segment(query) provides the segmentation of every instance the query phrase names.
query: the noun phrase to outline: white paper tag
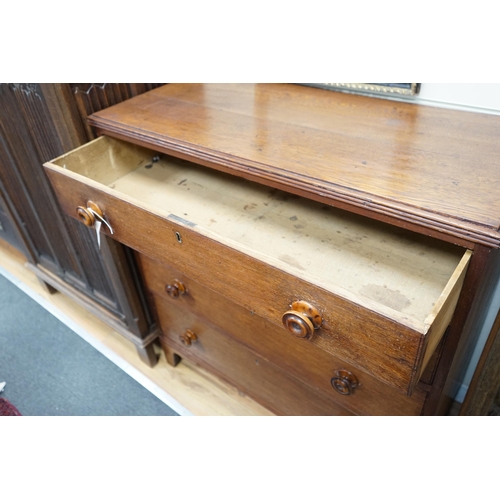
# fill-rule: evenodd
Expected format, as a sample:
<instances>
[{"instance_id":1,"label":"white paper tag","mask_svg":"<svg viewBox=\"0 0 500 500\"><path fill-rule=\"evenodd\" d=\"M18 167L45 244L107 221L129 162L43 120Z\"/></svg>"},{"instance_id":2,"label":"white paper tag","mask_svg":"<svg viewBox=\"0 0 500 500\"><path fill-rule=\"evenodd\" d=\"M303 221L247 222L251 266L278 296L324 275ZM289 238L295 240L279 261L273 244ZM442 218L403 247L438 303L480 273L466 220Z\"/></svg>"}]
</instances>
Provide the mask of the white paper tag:
<instances>
[{"instance_id":1,"label":"white paper tag","mask_svg":"<svg viewBox=\"0 0 500 500\"><path fill-rule=\"evenodd\" d=\"M100 220L96 220L94 226L95 224L95 228L97 237L97 241L99 249L100 249L100 233L101 225L102 225Z\"/></svg>"}]
</instances>

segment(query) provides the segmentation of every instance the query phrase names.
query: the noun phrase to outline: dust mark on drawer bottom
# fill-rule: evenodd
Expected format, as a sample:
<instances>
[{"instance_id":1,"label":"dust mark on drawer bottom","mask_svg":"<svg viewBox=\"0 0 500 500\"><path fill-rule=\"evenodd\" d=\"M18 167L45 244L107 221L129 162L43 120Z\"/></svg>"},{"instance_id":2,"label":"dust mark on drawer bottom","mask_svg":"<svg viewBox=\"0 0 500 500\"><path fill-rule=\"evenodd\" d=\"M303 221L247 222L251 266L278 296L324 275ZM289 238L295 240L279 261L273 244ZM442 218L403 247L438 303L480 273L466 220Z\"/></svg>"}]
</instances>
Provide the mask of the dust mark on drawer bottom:
<instances>
[{"instance_id":1,"label":"dust mark on drawer bottom","mask_svg":"<svg viewBox=\"0 0 500 500\"><path fill-rule=\"evenodd\" d=\"M398 290L393 290L384 286L370 284L363 287L360 292L365 297L371 299L392 309L401 312L406 308L411 305L411 301Z\"/></svg>"}]
</instances>

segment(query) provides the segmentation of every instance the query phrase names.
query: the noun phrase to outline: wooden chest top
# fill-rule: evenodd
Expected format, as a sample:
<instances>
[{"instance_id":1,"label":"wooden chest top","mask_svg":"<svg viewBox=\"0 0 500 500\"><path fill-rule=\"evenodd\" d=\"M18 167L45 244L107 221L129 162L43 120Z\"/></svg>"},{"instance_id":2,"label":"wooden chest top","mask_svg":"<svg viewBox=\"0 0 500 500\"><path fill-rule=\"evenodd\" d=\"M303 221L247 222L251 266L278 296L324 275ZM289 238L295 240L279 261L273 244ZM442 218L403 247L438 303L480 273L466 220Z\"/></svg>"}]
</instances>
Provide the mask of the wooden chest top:
<instances>
[{"instance_id":1,"label":"wooden chest top","mask_svg":"<svg viewBox=\"0 0 500 500\"><path fill-rule=\"evenodd\" d=\"M288 84L169 84L92 115L89 122L106 134L227 172L342 208L470 247L477 243L495 247L500 246L500 117L390 101Z\"/></svg>"}]
</instances>

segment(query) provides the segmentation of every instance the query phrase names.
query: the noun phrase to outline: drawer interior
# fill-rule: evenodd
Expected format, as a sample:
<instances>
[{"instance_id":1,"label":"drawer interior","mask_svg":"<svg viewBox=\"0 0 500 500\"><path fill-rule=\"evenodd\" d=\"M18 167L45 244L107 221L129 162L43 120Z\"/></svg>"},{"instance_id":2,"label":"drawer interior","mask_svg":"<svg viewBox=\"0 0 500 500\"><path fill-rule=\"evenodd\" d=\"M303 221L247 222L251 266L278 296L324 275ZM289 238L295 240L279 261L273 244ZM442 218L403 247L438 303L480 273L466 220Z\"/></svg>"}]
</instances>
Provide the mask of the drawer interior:
<instances>
[{"instance_id":1,"label":"drawer interior","mask_svg":"<svg viewBox=\"0 0 500 500\"><path fill-rule=\"evenodd\" d=\"M82 181L96 185L102 190L163 216L183 221L199 232L266 262L290 274L294 275L424 333L445 303L450 290L456 289L455 283L463 277L471 253L462 248L401 229L220 172L107 137L102 137L51 162ZM158 155L160 161L152 161Z\"/></svg>"}]
</instances>

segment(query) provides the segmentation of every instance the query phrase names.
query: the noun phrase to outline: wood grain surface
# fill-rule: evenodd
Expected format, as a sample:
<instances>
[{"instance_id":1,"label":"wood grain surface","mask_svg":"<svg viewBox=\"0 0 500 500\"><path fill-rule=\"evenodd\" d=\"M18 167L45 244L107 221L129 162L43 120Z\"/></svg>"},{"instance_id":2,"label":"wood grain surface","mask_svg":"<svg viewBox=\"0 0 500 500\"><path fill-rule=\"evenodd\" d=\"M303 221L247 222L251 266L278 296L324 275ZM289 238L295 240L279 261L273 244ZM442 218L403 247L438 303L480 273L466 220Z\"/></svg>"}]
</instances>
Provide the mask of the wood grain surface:
<instances>
[{"instance_id":1,"label":"wood grain surface","mask_svg":"<svg viewBox=\"0 0 500 500\"><path fill-rule=\"evenodd\" d=\"M472 335L461 335L478 285L485 271L486 255L500 245L499 153L500 117L445 110L283 84L262 85L174 84L156 90L93 115L90 120L100 133L151 149L148 155L161 153L197 164L200 175L196 183L182 177L182 163L176 182L182 197L163 190L165 175L144 160L140 148L108 156L102 140L100 153L88 162L81 150L76 154L81 164L75 169L69 154L57 159L58 166L46 165L65 212L75 217L75 207L96 201L115 230L114 238L159 262L171 265L190 278L243 308L240 317L253 314L271 330L281 328L281 317L294 301L305 300L317 308L324 321L305 349L321 349L321 356L343 360L360 381L365 372L396 389L411 395L422 373L430 385L421 382L417 387L427 393L422 414L441 414L450 374L464 357L456 354ZM312 233L318 243L322 232L295 231L302 243L285 255L299 256L299 267L282 258L280 242L273 239L284 226L281 206L267 222L248 217L227 208L233 187L205 191L209 183L202 173L220 171L315 201L407 229L457 245L452 274L435 295L421 293L432 301L426 317L382 306L356 289L350 294L328 281L343 266L329 267L333 260L319 246L317 253L300 254ZM163 321L165 353L175 362L175 354L203 353L195 360L237 384L248 374L250 387L260 380L250 359L255 354L277 376L306 385L322 398L320 385L309 384L306 362L293 371L287 354L281 359L273 346L259 347L249 335L252 321L240 332L228 327L232 308L219 303L207 324L209 313L189 310ZM169 327L192 316L194 341L189 346L169 334ZM215 218L207 208L208 199L223 206ZM426 273L434 278L433 263L424 250L421 261L429 263ZM322 218L311 213L299 212L308 225ZM403 288L409 284L405 270L394 280ZM242 209L256 208L253 190ZM284 398L305 392L290 385ZM217 217L226 214L232 222L225 229ZM240 360L241 370L226 361L228 355ZM161 300L161 315L172 305ZM360 276L371 277L370 270L361 269ZM245 241L255 224L255 237ZM300 353L301 343L288 352ZM98 156L107 157L105 169ZM391 242L388 257L397 248ZM449 323L448 334L437 348ZM362 406L356 406L354 413L363 413ZM414 269L424 269L415 259ZM351 286L356 279L341 280ZM350 248L344 240L337 247ZM421 282L431 283L423 274ZM318 275L312 271L318 262ZM192 188L193 199L186 194Z\"/></svg>"},{"instance_id":2,"label":"wood grain surface","mask_svg":"<svg viewBox=\"0 0 500 500\"><path fill-rule=\"evenodd\" d=\"M255 183L232 182L233 177L199 168L189 162L178 163L161 159L152 165L152 152L108 138L101 138L47 164L47 171L66 214L76 217L78 206L86 206L90 200L98 204L114 229L114 239L167 264L175 261L175 267L280 327L282 316L295 300L305 300L317 307L324 319L321 328L311 341L326 351L368 371L387 383L410 394L443 334L455 307L470 253L455 246L448 245L337 210L323 211L324 206L305 200L287 198Z\"/></svg>"},{"instance_id":3,"label":"wood grain surface","mask_svg":"<svg viewBox=\"0 0 500 500\"><path fill-rule=\"evenodd\" d=\"M464 242L474 242L500 247L500 196L500 170L497 165L500 154L500 116L456 111L340 93L288 84L169 84L92 115L89 122L104 133L247 178L362 213L367 216L384 218L397 225L405 224L422 232L429 231Z\"/></svg>"},{"instance_id":4,"label":"wood grain surface","mask_svg":"<svg viewBox=\"0 0 500 500\"><path fill-rule=\"evenodd\" d=\"M230 293L232 300L281 326L281 317L294 300L301 299L326 307L332 295L316 286L290 276L284 281L282 271L223 245L195 232L188 226L140 209L133 203L127 202L101 191L100 187L91 186L68 177L65 173L49 169L48 173L63 208L67 214L76 214L75 206L85 204L87 200L96 200L114 229L113 237L134 249L164 263L173 265L215 291ZM423 335L344 300L335 300L335 306L323 314L325 320L320 333L314 337L313 341L329 352L365 368L387 382L407 391ZM182 245L177 242L176 233L182 235ZM369 330L365 329L366 321L371 325Z\"/></svg>"},{"instance_id":5,"label":"wood grain surface","mask_svg":"<svg viewBox=\"0 0 500 500\"><path fill-rule=\"evenodd\" d=\"M168 302L156 301L163 336L159 338L162 343L183 357L208 368L222 378L233 384L253 399L278 415L338 416L343 415L353 415L350 411L339 405L331 398L326 397L322 392L302 382L285 371L249 349L233 338L210 326L191 312L184 311L180 315L176 306ZM197 341L186 347L180 339L187 329L196 335Z\"/></svg>"},{"instance_id":6,"label":"wood grain surface","mask_svg":"<svg viewBox=\"0 0 500 500\"><path fill-rule=\"evenodd\" d=\"M427 326L422 331L411 318L400 314L397 320L333 293L314 283L284 272L273 265L244 253L201 233L189 222L173 216L162 216L140 206L140 202L94 181L73 173L68 169L46 163L48 174L57 193L59 201L67 214L76 217L76 208L92 200L99 205L114 229L113 237L134 249L168 265L174 263L175 267L217 292L229 295L233 301L281 327L281 316L295 300L306 300L317 307L324 319L323 324L311 341L324 350L369 372L390 385L410 394L418 381L417 369L420 365ZM440 338L444 332L445 324L438 330L431 330L432 335ZM446 301L449 307L454 308L456 301ZM453 279L459 279L461 275L454 275Z\"/></svg>"},{"instance_id":7,"label":"wood grain surface","mask_svg":"<svg viewBox=\"0 0 500 500\"><path fill-rule=\"evenodd\" d=\"M157 309L162 309L164 303L170 304L169 314L184 317L185 311L196 315L198 320L224 331L229 335L263 358L280 367L316 390L320 390L330 399L354 412L372 415L419 415L427 392L418 386L411 397L407 396L354 367L348 363L327 353L310 342L298 342L284 329L276 326L231 301L225 297L212 291L174 269L159 263L141 254L136 254L146 287L152 294ZM350 396L338 395L331 386L331 379L335 371L341 369L347 370L355 374L360 384ZM179 278L186 287L185 295L173 298L165 291L165 285L172 282ZM169 324L163 326L168 330Z\"/></svg>"},{"instance_id":8,"label":"wood grain surface","mask_svg":"<svg viewBox=\"0 0 500 500\"><path fill-rule=\"evenodd\" d=\"M155 152L106 137L102 137L53 161L68 175L72 172L79 174L82 181L96 181L106 190L157 214L182 220L200 233L268 263L286 272L305 279L424 332L428 326L428 318L435 304L439 303L442 292L459 263L464 251L457 247L428 238L274 189L165 155L157 156L157 162L152 162Z\"/></svg>"}]
</instances>

